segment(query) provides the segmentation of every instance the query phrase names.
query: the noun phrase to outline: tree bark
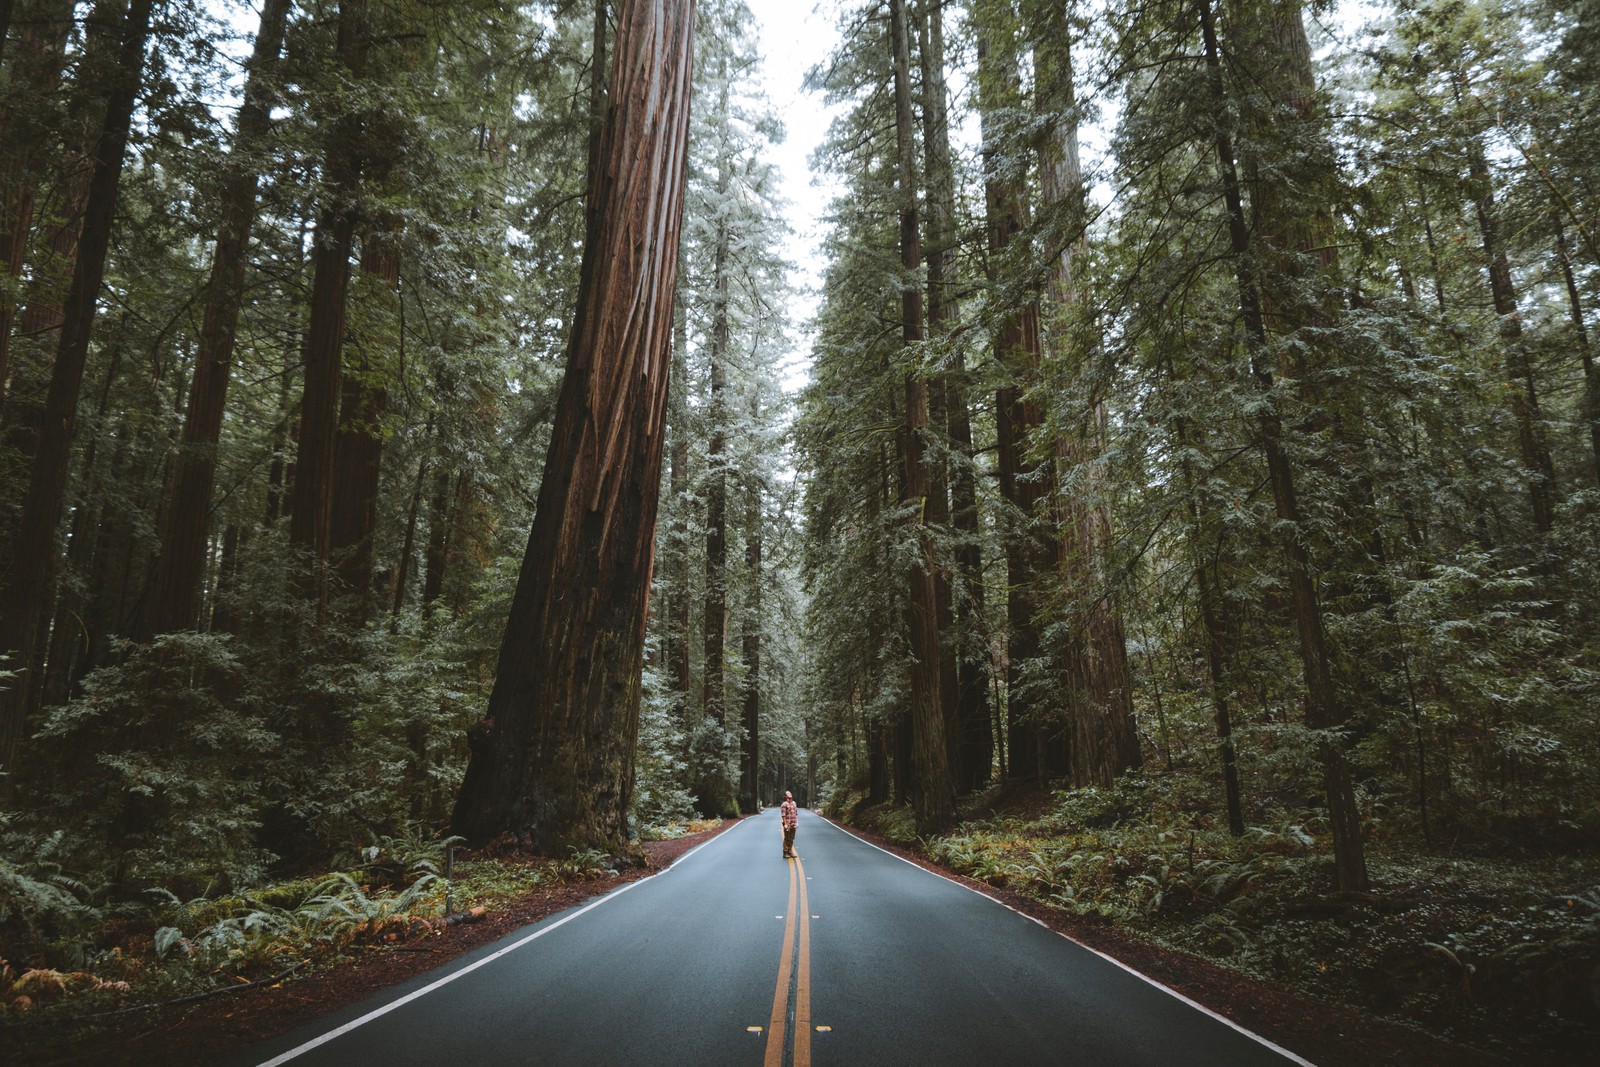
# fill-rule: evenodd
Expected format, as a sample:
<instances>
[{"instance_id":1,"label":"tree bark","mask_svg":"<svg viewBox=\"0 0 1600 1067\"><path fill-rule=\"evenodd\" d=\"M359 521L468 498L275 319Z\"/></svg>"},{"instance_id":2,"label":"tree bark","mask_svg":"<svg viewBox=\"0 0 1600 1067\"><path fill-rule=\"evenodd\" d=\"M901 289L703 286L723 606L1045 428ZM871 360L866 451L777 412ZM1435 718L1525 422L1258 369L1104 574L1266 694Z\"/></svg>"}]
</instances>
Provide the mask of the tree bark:
<instances>
[{"instance_id":1,"label":"tree bark","mask_svg":"<svg viewBox=\"0 0 1600 1067\"><path fill-rule=\"evenodd\" d=\"M294 585L302 596L321 605L327 602L326 565L330 557L334 462L351 259L357 222L361 172L361 115L349 112L331 125L325 151L324 196L315 231L312 284L304 368L304 385L290 505L290 546L298 552ZM365 74L367 43L367 0L341 0L335 59L351 82L360 82Z\"/></svg>"},{"instance_id":2,"label":"tree bark","mask_svg":"<svg viewBox=\"0 0 1600 1067\"><path fill-rule=\"evenodd\" d=\"M407 511L406 527L396 568L389 608L396 625L400 614L404 607L412 572L415 566L416 536L421 514L421 506L429 465L429 456L425 453L418 463L418 469ZM424 435L425 439L431 437L432 419Z\"/></svg>"},{"instance_id":3,"label":"tree bark","mask_svg":"<svg viewBox=\"0 0 1600 1067\"><path fill-rule=\"evenodd\" d=\"M929 4L917 19L923 98L923 148L927 208L925 212L928 328L935 341L945 340L955 325L957 312L952 281L955 263L953 180L948 133L942 17L936 5ZM952 787L959 794L973 774L964 766L970 746L963 721L960 644L956 638L954 594L956 560L940 551L934 575L938 633L941 639L939 672L941 705ZM925 519L928 526L944 538L952 531L949 448L943 443L928 467L929 493ZM956 392L952 369L940 358L940 368L929 377L929 434L947 435L951 419L949 407Z\"/></svg>"},{"instance_id":4,"label":"tree bark","mask_svg":"<svg viewBox=\"0 0 1600 1067\"><path fill-rule=\"evenodd\" d=\"M1487 267L1502 349L1503 368L1512 388L1508 390L1512 414L1517 427L1519 457L1524 468L1535 530L1546 538L1553 529L1559 493L1552 459L1545 437L1536 380L1525 341L1515 287L1502 237L1494 198L1493 181L1482 146L1476 140L1469 146L1469 180Z\"/></svg>"},{"instance_id":5,"label":"tree bark","mask_svg":"<svg viewBox=\"0 0 1600 1067\"><path fill-rule=\"evenodd\" d=\"M132 0L122 19L116 66L107 84L105 116L95 146L87 207L54 366L9 572L0 583L0 649L24 675L24 682L0 694L0 773L8 790L30 709L27 694L37 689L36 666L43 608L48 603L54 575L57 542L76 419L76 410L112 234L117 197L134 107L142 80L154 0Z\"/></svg>"},{"instance_id":6,"label":"tree bark","mask_svg":"<svg viewBox=\"0 0 1600 1067\"><path fill-rule=\"evenodd\" d=\"M1216 108L1214 140L1227 215L1230 244L1251 371L1260 400L1256 429L1268 472L1281 535L1306 688L1306 725L1324 733L1317 746L1323 769L1333 843L1336 879L1340 890L1364 890L1368 884L1359 816L1343 739L1335 733L1344 727L1347 713L1337 697L1331 673L1323 617L1308 552L1300 537L1301 521L1293 470L1283 444L1281 417L1274 401L1273 370L1265 363L1268 339L1254 251L1244 209L1234 150L1228 124L1226 92L1211 0L1198 0L1207 69Z\"/></svg>"},{"instance_id":7,"label":"tree bark","mask_svg":"<svg viewBox=\"0 0 1600 1067\"><path fill-rule=\"evenodd\" d=\"M950 447L950 520L955 536L951 620L946 640L955 659L955 682L952 775L957 794L975 791L988 782L994 755L988 698L988 660L984 618L983 564L973 445L963 344L951 344L938 380L943 388L943 428ZM923 24L926 40L922 53L925 105L925 146L928 198L928 316L930 328L946 338L958 320L954 186L944 65L945 54L941 5L928 3Z\"/></svg>"},{"instance_id":8,"label":"tree bark","mask_svg":"<svg viewBox=\"0 0 1600 1067\"><path fill-rule=\"evenodd\" d=\"M1004 538L1007 566L1006 730L1007 774L1012 779L1041 779L1045 774L1044 728L1049 717L1045 698L1050 686L1040 677L1044 647L1035 598L1037 584L1051 573L1052 554L1037 527L1048 471L1032 454L1043 422L1039 403L1028 395L1036 383L1041 352L1037 302L1027 298L999 323L995 337L995 355L1007 381L996 390L997 473L1001 491L1011 513ZM1002 172L997 114L1014 105L1019 95L1016 50L1010 25L985 22L978 34L979 106L983 134L986 222L991 284L998 282L998 265L1027 221L1028 208L1022 184Z\"/></svg>"},{"instance_id":9,"label":"tree bark","mask_svg":"<svg viewBox=\"0 0 1600 1067\"><path fill-rule=\"evenodd\" d=\"M0 210L0 255L8 284L0 287L0 402L4 399L9 376L13 328L17 321L18 304L13 293L25 263L38 192L42 157L54 141L51 116L43 104L60 89L74 5L68 0L23 0L18 37L22 50L6 70L5 91L0 107ZM0 31L0 48L4 45L6 33ZM10 22L10 0L6 0L8 9L6 22Z\"/></svg>"},{"instance_id":10,"label":"tree bark","mask_svg":"<svg viewBox=\"0 0 1600 1067\"><path fill-rule=\"evenodd\" d=\"M1063 0L1043 0L1034 23L1040 38L1035 47L1036 99L1045 127L1040 152L1040 212L1056 216L1052 229L1062 248L1050 264L1049 284L1054 328L1049 331L1049 363L1067 380L1065 394L1075 406L1056 445L1056 474L1073 482L1055 486L1061 581L1069 607L1067 648L1062 660L1069 717L1069 781L1075 786L1109 786L1119 774L1142 767L1122 615L1109 568L1112 532L1105 452L1105 412L1094 365L1098 341L1083 338L1073 317L1083 302L1078 262L1087 252L1084 181L1080 161L1069 31Z\"/></svg>"},{"instance_id":11,"label":"tree bark","mask_svg":"<svg viewBox=\"0 0 1600 1067\"><path fill-rule=\"evenodd\" d=\"M568 361L528 547L507 626L487 719L470 732L471 756L452 820L456 831L480 843L502 833L526 834L537 851L555 856L571 845L623 850L626 839L663 444L671 327L685 176L693 23L693 0L624 0L619 9L606 120L590 169L587 209L591 217Z\"/></svg>"},{"instance_id":12,"label":"tree bark","mask_svg":"<svg viewBox=\"0 0 1600 1067\"><path fill-rule=\"evenodd\" d=\"M945 830L955 819L954 791L949 772L943 705L940 693L941 647L935 577L938 568L927 517L930 484L925 440L928 430L927 386L919 367L912 365L905 376L904 473L903 503L916 508L910 532L920 549L907 571L911 690L910 726L915 777L911 798L920 831L926 834ZM902 337L914 360L920 360L920 346L924 338L922 292L916 278L921 265L909 58L909 34L905 0L890 0L895 92L900 220Z\"/></svg>"},{"instance_id":13,"label":"tree bark","mask_svg":"<svg viewBox=\"0 0 1600 1067\"><path fill-rule=\"evenodd\" d=\"M675 418L669 417L669 430L671 434L669 492L674 503L674 516L669 531L669 553L666 565L673 579L674 588L667 607L667 652L668 676L679 713L687 708L691 684L690 659L691 627L690 561L688 547L689 534L688 519L690 504L688 489L690 485L688 407L685 401L688 336L686 315L680 303L676 315L671 377L676 386Z\"/></svg>"},{"instance_id":14,"label":"tree bark","mask_svg":"<svg viewBox=\"0 0 1600 1067\"><path fill-rule=\"evenodd\" d=\"M153 634L193 629L198 617L216 463L241 307L250 233L256 219L259 161L256 157L271 128L270 110L273 88L292 0L266 0L250 61L232 150L225 165L221 211L184 426L165 494L152 600L135 637L147 642Z\"/></svg>"},{"instance_id":15,"label":"tree bark","mask_svg":"<svg viewBox=\"0 0 1600 1067\"><path fill-rule=\"evenodd\" d=\"M763 618L763 518L760 482L755 476L748 478L746 518L745 563L750 589L744 615L741 653L744 669L740 774L738 802L741 813L755 814L758 801L757 789L760 755L761 663ZM752 408L756 408L759 401L752 399ZM752 410L752 417L759 416L759 411Z\"/></svg>"},{"instance_id":16,"label":"tree bark","mask_svg":"<svg viewBox=\"0 0 1600 1067\"><path fill-rule=\"evenodd\" d=\"M710 342L708 348L710 390L706 412L710 426L704 494L706 502L705 563L704 584L702 706L704 714L728 727L725 663L727 620L727 363L729 336L727 259L730 239L725 220L719 220L713 267L713 303ZM718 194L726 194L729 174L725 162L718 176Z\"/></svg>"},{"instance_id":17,"label":"tree bark","mask_svg":"<svg viewBox=\"0 0 1600 1067\"><path fill-rule=\"evenodd\" d=\"M1596 484L1600 486L1600 374L1595 364L1563 224L1558 212L1554 217L1555 225L1555 248L1569 302L1569 310L1573 325L1583 373L1584 387L1581 411L1589 432Z\"/></svg>"},{"instance_id":18,"label":"tree bark","mask_svg":"<svg viewBox=\"0 0 1600 1067\"><path fill-rule=\"evenodd\" d=\"M398 313L401 260L400 223L398 219L374 221L364 236L361 260L362 277L370 284L367 322L376 324L357 339L354 363L342 376L339 426L335 441L333 506L330 516L330 556L334 562L351 619L364 620L373 608L374 537L376 533L384 436L383 421L388 409L389 351L403 351L404 340Z\"/></svg>"}]
</instances>

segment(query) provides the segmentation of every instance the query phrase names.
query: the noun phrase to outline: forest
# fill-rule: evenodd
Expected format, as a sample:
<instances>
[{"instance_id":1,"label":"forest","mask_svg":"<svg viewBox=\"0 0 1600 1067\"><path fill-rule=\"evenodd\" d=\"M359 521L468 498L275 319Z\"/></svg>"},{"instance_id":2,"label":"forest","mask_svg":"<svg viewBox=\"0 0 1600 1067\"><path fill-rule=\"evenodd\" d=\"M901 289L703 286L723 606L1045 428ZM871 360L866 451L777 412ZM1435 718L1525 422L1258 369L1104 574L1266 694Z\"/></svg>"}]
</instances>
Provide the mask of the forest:
<instances>
[{"instance_id":1,"label":"forest","mask_svg":"<svg viewBox=\"0 0 1600 1067\"><path fill-rule=\"evenodd\" d=\"M835 118L811 165L834 184L814 293L806 293L774 154L785 119L762 89L758 0L259 0L0 0L0 1003L0 1027L19 1028L274 976L288 959L399 935L468 904L638 865L641 842L675 837L776 804L784 792L959 874L1273 983L1535 1062L1577 1062L1600 1034L1600 206L1600 0L831 0L811 14L837 31L805 87Z\"/></svg>"}]
</instances>

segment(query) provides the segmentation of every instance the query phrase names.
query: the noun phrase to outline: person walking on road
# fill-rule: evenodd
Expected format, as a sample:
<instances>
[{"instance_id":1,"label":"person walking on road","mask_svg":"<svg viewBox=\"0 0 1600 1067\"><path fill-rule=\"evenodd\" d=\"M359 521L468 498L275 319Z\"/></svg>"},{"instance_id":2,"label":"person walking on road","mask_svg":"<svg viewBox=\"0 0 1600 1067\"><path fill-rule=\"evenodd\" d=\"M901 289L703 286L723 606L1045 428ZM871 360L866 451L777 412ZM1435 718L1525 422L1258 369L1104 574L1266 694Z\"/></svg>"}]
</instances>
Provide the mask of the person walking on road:
<instances>
[{"instance_id":1,"label":"person walking on road","mask_svg":"<svg viewBox=\"0 0 1600 1067\"><path fill-rule=\"evenodd\" d=\"M780 806L780 815L783 834L783 858L788 859L795 857L793 848L798 819L798 809L791 792L786 790L784 800Z\"/></svg>"}]
</instances>

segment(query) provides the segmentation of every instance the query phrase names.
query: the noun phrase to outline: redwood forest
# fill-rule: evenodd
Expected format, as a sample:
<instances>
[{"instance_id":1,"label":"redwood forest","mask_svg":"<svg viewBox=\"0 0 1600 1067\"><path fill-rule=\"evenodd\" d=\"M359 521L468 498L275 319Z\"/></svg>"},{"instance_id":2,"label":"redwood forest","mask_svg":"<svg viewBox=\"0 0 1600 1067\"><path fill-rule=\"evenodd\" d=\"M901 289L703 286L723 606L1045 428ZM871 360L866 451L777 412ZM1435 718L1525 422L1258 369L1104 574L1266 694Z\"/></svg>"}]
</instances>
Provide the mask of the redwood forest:
<instances>
[{"instance_id":1,"label":"redwood forest","mask_svg":"<svg viewBox=\"0 0 1600 1067\"><path fill-rule=\"evenodd\" d=\"M1587 1063L1600 1037L1600 0L0 0L0 1045L36 1062L142 1062L127 1028L182 1027L149 1062L209 1062L234 1048L198 1040L197 1006L262 1004L313 975L353 976L511 913L533 919L637 877L784 799L1003 899L1155 977L1175 958L1299 999L1266 1034L1318 1064L1380 1061L1318 1037L1304 1019L1337 1010L1341 1033L1406 1032L1380 1055L1418 1063Z\"/></svg>"}]
</instances>

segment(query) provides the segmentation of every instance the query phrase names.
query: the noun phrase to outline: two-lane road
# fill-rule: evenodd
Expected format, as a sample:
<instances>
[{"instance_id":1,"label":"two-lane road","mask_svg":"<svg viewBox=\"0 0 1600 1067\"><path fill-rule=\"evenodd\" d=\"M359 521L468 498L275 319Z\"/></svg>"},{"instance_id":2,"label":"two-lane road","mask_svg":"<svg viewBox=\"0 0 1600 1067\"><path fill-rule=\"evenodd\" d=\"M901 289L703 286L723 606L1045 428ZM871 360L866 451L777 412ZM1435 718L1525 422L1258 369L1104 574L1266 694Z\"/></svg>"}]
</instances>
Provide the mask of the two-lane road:
<instances>
[{"instance_id":1,"label":"two-lane road","mask_svg":"<svg viewBox=\"0 0 1600 1067\"><path fill-rule=\"evenodd\" d=\"M239 1064L358 1065L435 1064L481 1067L503 1064L588 1065L741 1065L745 1067L966 1064L1199 1065L1250 1067L1302 1062L981 895L907 863L803 812L795 862L783 861L776 810L739 824L684 857L665 872L543 921L410 983L261 1046Z\"/></svg>"}]
</instances>

